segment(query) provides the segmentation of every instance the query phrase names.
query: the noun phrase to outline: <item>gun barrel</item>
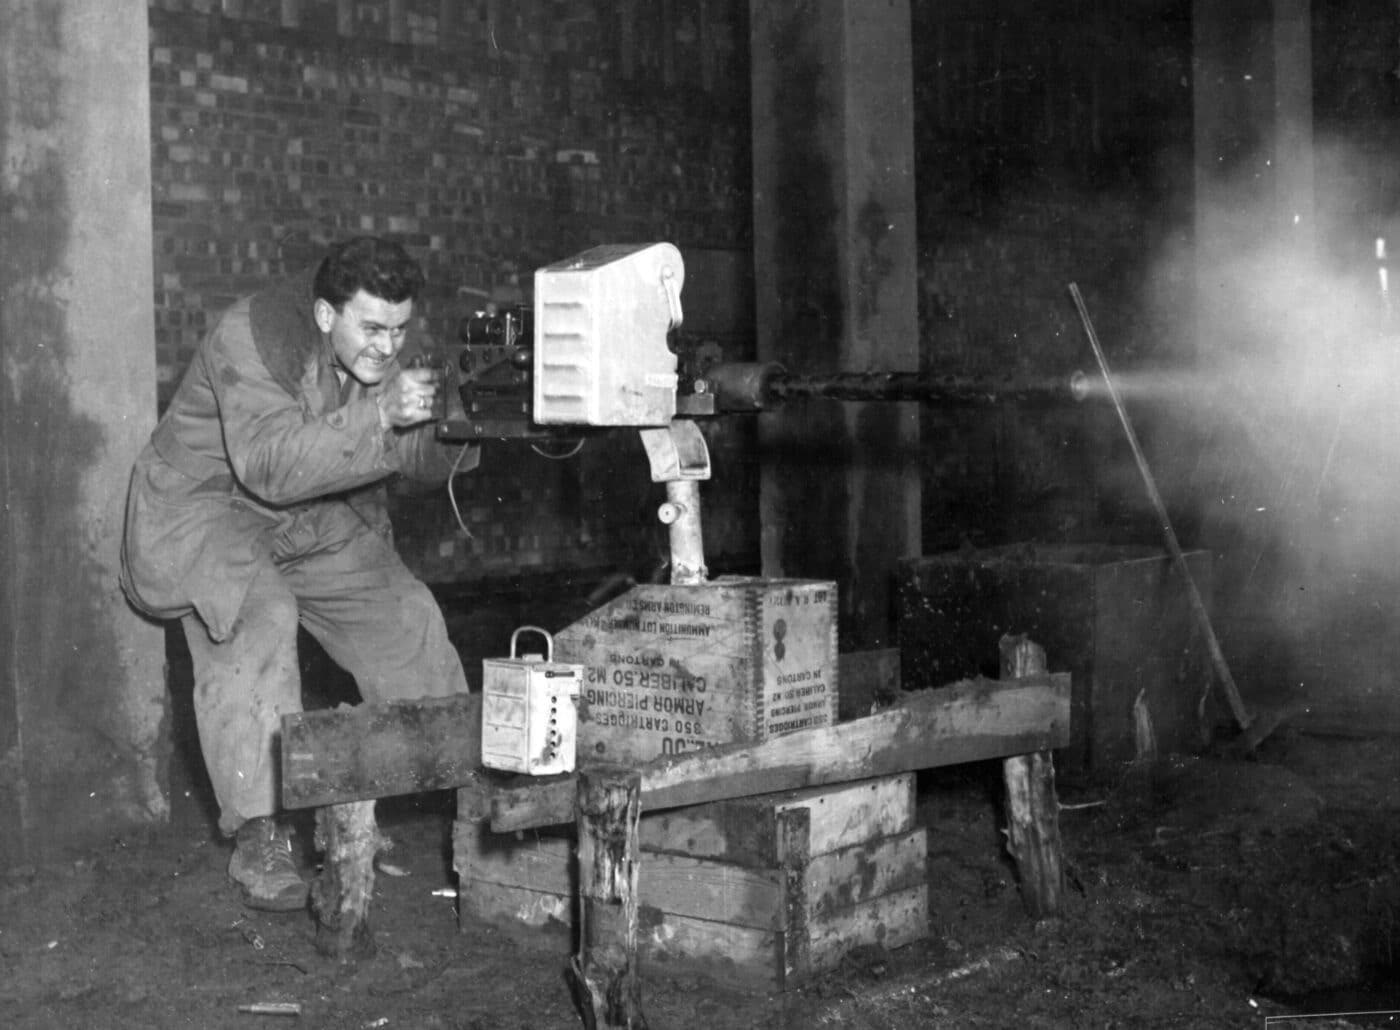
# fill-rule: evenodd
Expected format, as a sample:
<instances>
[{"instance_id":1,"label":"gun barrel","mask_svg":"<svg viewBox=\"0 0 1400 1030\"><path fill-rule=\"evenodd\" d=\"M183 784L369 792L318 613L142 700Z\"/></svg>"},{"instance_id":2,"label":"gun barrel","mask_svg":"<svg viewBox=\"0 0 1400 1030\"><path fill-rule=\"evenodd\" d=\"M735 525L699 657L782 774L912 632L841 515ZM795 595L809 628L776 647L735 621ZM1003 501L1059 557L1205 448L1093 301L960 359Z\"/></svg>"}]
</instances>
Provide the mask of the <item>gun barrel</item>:
<instances>
[{"instance_id":1,"label":"gun barrel","mask_svg":"<svg viewBox=\"0 0 1400 1030\"><path fill-rule=\"evenodd\" d=\"M706 377L720 411L758 411L793 400L815 398L845 401L913 402L958 406L975 406L1011 403L1060 403L1083 400L1089 394L1087 377L1080 371L1067 376L1017 377L983 377L943 374L892 372L798 375L789 373L776 364L742 363L716 366Z\"/></svg>"}]
</instances>

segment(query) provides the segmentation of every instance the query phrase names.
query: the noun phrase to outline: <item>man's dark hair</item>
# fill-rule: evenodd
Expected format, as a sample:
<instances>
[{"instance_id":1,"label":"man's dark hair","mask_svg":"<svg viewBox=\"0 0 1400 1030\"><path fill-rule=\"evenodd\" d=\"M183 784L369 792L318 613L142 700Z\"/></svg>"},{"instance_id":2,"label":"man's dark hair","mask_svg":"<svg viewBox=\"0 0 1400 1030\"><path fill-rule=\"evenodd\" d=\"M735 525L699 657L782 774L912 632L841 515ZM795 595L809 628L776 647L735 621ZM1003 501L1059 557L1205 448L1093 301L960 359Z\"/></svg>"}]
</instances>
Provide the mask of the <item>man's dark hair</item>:
<instances>
[{"instance_id":1,"label":"man's dark hair","mask_svg":"<svg viewBox=\"0 0 1400 1030\"><path fill-rule=\"evenodd\" d=\"M315 297L329 302L337 311L360 290L394 304L414 299L424 284L425 277L420 265L398 244L377 237L363 236L353 238L333 246L318 268L313 285Z\"/></svg>"}]
</instances>

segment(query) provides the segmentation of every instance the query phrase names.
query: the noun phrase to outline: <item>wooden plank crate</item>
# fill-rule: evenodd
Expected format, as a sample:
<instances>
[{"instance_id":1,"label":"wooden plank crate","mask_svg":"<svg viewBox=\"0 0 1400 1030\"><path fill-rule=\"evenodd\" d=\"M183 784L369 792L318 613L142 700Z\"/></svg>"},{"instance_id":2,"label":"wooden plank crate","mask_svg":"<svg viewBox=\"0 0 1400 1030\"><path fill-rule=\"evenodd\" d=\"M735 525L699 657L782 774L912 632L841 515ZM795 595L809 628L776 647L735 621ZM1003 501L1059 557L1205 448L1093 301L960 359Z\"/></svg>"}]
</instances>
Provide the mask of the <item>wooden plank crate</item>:
<instances>
[{"instance_id":1,"label":"wooden plank crate","mask_svg":"<svg viewBox=\"0 0 1400 1030\"><path fill-rule=\"evenodd\" d=\"M836 583L829 581L761 578L732 576L695 584L641 584L554 634L556 660L585 666L578 732L578 753L591 759L630 765L660 757L742 741L761 741L799 729L831 725L838 716L839 674Z\"/></svg>"},{"instance_id":2,"label":"wooden plank crate","mask_svg":"<svg viewBox=\"0 0 1400 1030\"><path fill-rule=\"evenodd\" d=\"M639 927L638 952L641 963L717 977L751 990L784 990L837 965L853 948L868 944L895 948L928 935L927 830L915 826L914 775L907 773L835 785L743 798L646 814L640 819ZM495 834L474 809L468 791L461 791L453 840L461 929L484 923L541 943L573 942L577 888L572 835L564 830Z\"/></svg>"}]
</instances>

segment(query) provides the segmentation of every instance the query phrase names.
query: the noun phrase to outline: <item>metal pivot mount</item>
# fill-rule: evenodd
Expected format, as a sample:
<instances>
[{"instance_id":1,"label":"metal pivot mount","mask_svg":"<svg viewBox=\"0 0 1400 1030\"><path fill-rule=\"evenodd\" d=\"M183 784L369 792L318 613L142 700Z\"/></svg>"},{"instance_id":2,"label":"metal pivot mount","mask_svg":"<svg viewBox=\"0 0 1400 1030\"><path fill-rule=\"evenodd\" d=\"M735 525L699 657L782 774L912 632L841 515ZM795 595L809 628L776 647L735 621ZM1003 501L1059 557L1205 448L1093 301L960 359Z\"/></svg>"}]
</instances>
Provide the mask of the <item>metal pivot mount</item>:
<instances>
[{"instance_id":1,"label":"metal pivot mount","mask_svg":"<svg viewBox=\"0 0 1400 1030\"><path fill-rule=\"evenodd\" d=\"M640 429L640 436L650 464L652 481L665 484L667 500L658 509L658 519L669 527L671 581L672 585L692 585L706 582L708 574L704 556L699 482L711 478L711 468L707 445L696 423L686 420L675 420L668 427Z\"/></svg>"}]
</instances>

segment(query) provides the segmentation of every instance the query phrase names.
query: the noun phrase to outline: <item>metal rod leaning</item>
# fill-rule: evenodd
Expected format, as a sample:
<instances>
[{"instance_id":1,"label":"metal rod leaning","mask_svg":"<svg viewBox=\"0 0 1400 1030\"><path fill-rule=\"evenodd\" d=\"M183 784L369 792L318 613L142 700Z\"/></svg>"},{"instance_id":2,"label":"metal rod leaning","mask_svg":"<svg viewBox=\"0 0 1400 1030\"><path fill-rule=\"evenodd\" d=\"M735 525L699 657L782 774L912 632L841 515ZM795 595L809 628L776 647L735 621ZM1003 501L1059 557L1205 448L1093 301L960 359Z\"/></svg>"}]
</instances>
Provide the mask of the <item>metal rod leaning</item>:
<instances>
[{"instance_id":1,"label":"metal rod leaning","mask_svg":"<svg viewBox=\"0 0 1400 1030\"><path fill-rule=\"evenodd\" d=\"M1117 388L1081 294L1075 283L1069 283L1069 289L1113 403L1147 490L1149 498L1162 529L1171 558L1186 584L1190 604L1206 640L1216 675L1230 709L1251 750L1257 745L1265 734L1256 733L1256 722L1245 706L1214 631L1204 603L1187 564L1164 503Z\"/></svg>"}]
</instances>

